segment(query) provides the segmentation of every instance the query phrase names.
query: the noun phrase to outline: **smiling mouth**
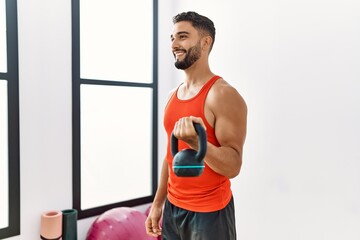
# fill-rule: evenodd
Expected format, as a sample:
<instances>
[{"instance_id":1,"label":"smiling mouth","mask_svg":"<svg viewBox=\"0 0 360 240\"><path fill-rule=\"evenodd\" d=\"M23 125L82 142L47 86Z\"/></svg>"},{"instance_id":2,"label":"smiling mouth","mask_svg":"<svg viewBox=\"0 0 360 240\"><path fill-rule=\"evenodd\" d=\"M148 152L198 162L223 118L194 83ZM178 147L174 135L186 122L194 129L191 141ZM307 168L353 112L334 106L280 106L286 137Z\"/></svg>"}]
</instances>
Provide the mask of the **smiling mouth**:
<instances>
[{"instance_id":1,"label":"smiling mouth","mask_svg":"<svg viewBox=\"0 0 360 240\"><path fill-rule=\"evenodd\" d=\"M179 57L185 55L186 51L184 50L177 50L173 52L173 53L175 57Z\"/></svg>"}]
</instances>

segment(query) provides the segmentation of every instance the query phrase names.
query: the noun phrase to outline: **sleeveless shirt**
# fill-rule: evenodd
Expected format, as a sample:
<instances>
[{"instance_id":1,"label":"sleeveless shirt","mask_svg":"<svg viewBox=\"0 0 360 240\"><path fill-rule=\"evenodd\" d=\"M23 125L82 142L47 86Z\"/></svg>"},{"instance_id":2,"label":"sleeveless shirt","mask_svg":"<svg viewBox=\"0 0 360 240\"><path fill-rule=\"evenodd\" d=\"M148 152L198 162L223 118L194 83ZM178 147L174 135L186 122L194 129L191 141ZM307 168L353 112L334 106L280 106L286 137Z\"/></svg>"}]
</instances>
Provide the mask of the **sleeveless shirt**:
<instances>
[{"instance_id":1,"label":"sleeveless shirt","mask_svg":"<svg viewBox=\"0 0 360 240\"><path fill-rule=\"evenodd\" d=\"M190 211L199 212L210 212L223 209L230 201L232 196L230 179L215 172L205 163L205 168L201 176L195 177L177 177L173 171L172 166L173 157L170 148L170 139L175 124L180 118L190 116L198 117L202 118L205 124L208 142L218 147L220 146L215 135L215 130L206 120L204 112L205 101L208 93L212 86L220 77L215 75L207 82L195 96L189 99L182 100L177 97L178 87L169 100L165 108L164 119L164 125L167 135L168 140L166 158L168 165L169 172L167 197L170 202L176 206ZM183 149L190 148L185 142L178 140L179 152Z\"/></svg>"}]
</instances>

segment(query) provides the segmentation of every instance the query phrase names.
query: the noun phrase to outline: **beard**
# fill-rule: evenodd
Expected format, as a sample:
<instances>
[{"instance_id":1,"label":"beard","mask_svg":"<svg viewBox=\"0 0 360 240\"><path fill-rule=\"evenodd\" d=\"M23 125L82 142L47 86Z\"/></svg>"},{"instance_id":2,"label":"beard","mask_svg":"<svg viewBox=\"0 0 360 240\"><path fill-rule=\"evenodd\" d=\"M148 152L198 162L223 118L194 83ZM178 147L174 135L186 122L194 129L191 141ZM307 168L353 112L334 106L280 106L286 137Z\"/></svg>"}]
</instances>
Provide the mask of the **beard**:
<instances>
[{"instance_id":1,"label":"beard","mask_svg":"<svg viewBox=\"0 0 360 240\"><path fill-rule=\"evenodd\" d=\"M200 40L196 45L190 48L186 51L187 50L184 50L186 54L185 58L182 60L176 60L175 65L176 68L179 69L184 70L190 67L191 66L200 58L201 54L201 49Z\"/></svg>"}]
</instances>

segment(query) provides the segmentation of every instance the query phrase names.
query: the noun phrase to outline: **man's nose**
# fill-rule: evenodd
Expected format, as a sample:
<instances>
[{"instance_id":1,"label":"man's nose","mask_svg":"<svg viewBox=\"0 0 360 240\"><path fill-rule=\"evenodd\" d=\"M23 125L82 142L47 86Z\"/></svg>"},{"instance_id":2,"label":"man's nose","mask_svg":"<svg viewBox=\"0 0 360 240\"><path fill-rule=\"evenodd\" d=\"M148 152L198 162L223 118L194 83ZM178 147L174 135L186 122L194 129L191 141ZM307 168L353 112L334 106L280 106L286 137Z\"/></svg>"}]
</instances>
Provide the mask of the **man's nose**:
<instances>
[{"instance_id":1,"label":"man's nose","mask_svg":"<svg viewBox=\"0 0 360 240\"><path fill-rule=\"evenodd\" d=\"M173 40L171 46L173 51L178 48L179 48L179 45L177 40Z\"/></svg>"}]
</instances>

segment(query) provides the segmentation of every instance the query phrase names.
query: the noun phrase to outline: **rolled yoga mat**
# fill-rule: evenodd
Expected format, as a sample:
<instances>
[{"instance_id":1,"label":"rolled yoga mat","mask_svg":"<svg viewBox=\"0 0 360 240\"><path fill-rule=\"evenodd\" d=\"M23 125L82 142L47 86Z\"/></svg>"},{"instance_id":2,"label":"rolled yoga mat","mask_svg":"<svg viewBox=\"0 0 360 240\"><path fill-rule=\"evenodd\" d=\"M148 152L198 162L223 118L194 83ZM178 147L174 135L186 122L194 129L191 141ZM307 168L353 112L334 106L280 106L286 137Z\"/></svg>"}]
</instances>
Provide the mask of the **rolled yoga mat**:
<instances>
[{"instance_id":1,"label":"rolled yoga mat","mask_svg":"<svg viewBox=\"0 0 360 240\"><path fill-rule=\"evenodd\" d=\"M58 211L49 211L41 215L41 221L40 238L44 240L60 240L62 236L62 212Z\"/></svg>"},{"instance_id":2,"label":"rolled yoga mat","mask_svg":"<svg viewBox=\"0 0 360 240\"><path fill-rule=\"evenodd\" d=\"M62 232L63 240L77 240L77 210L75 209L67 209L69 210L64 210L62 211L63 217Z\"/></svg>"}]
</instances>

